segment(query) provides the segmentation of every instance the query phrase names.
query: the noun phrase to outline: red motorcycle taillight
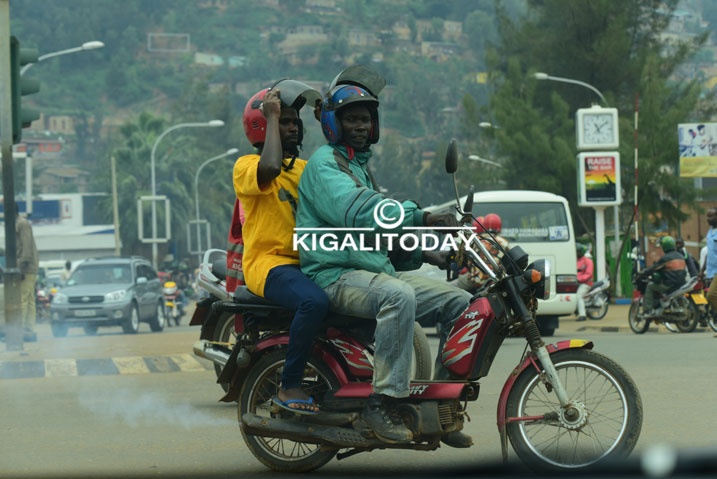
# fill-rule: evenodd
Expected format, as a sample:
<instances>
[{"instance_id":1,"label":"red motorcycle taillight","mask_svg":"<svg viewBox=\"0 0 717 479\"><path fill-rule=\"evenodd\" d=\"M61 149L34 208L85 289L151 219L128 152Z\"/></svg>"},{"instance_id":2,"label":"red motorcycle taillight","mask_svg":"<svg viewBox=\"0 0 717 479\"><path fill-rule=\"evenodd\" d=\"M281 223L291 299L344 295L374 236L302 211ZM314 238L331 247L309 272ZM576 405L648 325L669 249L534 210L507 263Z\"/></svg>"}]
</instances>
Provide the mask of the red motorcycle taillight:
<instances>
[{"instance_id":1,"label":"red motorcycle taillight","mask_svg":"<svg viewBox=\"0 0 717 479\"><path fill-rule=\"evenodd\" d=\"M577 275L556 275L556 293L576 293L579 285L577 279Z\"/></svg>"}]
</instances>

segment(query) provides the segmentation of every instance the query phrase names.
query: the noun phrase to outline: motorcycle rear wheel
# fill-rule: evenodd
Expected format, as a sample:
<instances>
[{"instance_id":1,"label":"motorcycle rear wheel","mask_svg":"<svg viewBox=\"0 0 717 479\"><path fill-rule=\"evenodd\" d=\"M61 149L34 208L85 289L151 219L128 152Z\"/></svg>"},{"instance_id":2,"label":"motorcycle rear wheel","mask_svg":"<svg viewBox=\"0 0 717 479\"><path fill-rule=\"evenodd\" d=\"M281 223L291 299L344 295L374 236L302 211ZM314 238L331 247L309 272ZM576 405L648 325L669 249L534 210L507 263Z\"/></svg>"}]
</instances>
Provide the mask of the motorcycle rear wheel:
<instances>
[{"instance_id":1,"label":"motorcycle rear wheel","mask_svg":"<svg viewBox=\"0 0 717 479\"><path fill-rule=\"evenodd\" d=\"M601 305L596 307L586 307L586 313L589 318L594 320L598 320L604 318L608 311L609 303L609 298L603 293L599 293L595 300L596 301L601 302Z\"/></svg>"},{"instance_id":2,"label":"motorcycle rear wheel","mask_svg":"<svg viewBox=\"0 0 717 479\"><path fill-rule=\"evenodd\" d=\"M227 343L231 343L232 347L237 342L237 336L235 330L235 315L231 313L222 313L216 323L211 340L216 342ZM224 367L214 363L214 367L217 378L219 377ZM221 383L220 385L225 392L228 392L229 388L229 383Z\"/></svg>"},{"instance_id":3,"label":"motorcycle rear wheel","mask_svg":"<svg viewBox=\"0 0 717 479\"><path fill-rule=\"evenodd\" d=\"M629 325L632 331L637 334L643 334L648 330L650 321L649 319L645 319L642 315L643 311L643 302L641 297L639 302L633 302L630 307L629 312Z\"/></svg>"},{"instance_id":4,"label":"motorcycle rear wheel","mask_svg":"<svg viewBox=\"0 0 717 479\"><path fill-rule=\"evenodd\" d=\"M558 419L548 422L515 421L507 425L508 436L518 457L532 468L538 470L580 470L591 466L598 462L626 456L633 450L641 431L643 411L639 392L633 380L618 364L605 356L590 350L570 349L550 355L570 399L582 404L588 413L581 425L568 426L560 417L560 404L554 392L548 392L542 382L540 372L532 367L523 371L513 386L507 401L507 417L541 416L547 413L558 413Z\"/></svg>"},{"instance_id":5,"label":"motorcycle rear wheel","mask_svg":"<svg viewBox=\"0 0 717 479\"><path fill-rule=\"evenodd\" d=\"M315 470L330 461L337 453L338 449L320 450L322 446L275 438L260 437L247 434L242 430L242 435L248 448L257 459L272 470L280 472L307 472ZM272 415L272 398L277 395L285 358L285 349L281 348L262 357L251 370L245 381L239 399L238 412L239 422L246 412L268 417ZM330 389L338 389L341 385L330 369L319 359L312 355L306 365L302 388L308 394L320 399L321 394Z\"/></svg>"},{"instance_id":6,"label":"motorcycle rear wheel","mask_svg":"<svg viewBox=\"0 0 717 479\"><path fill-rule=\"evenodd\" d=\"M672 322L678 330L683 333L688 333L695 330L699 321L699 312L694 304L684 296L681 297L676 298L673 304L679 308L683 308L686 312L686 318L682 321Z\"/></svg>"}]
</instances>

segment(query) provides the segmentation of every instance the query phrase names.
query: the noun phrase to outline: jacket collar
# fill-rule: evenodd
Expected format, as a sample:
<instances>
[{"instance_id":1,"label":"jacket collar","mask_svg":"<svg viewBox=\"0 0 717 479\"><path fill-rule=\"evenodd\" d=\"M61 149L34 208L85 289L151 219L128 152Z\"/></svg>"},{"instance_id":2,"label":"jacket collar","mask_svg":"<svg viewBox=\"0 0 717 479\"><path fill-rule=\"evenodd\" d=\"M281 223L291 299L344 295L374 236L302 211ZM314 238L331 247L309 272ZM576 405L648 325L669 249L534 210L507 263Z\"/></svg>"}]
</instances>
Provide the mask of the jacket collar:
<instances>
[{"instance_id":1,"label":"jacket collar","mask_svg":"<svg viewBox=\"0 0 717 479\"><path fill-rule=\"evenodd\" d=\"M346 144L343 143L339 144L331 144L330 146L341 153L345 157L350 161L355 160L360 164L363 165L367 163L371 157L372 153L370 149L362 152L355 150Z\"/></svg>"}]
</instances>

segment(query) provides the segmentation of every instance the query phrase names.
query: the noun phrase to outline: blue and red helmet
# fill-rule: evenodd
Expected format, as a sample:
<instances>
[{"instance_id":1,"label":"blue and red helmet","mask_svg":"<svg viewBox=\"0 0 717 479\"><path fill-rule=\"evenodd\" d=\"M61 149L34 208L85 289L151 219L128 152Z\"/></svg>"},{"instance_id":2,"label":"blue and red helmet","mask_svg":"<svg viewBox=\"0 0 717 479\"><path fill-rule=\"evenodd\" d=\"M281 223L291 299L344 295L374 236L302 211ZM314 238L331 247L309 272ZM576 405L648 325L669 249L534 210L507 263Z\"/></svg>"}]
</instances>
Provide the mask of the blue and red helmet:
<instances>
[{"instance_id":1,"label":"blue and red helmet","mask_svg":"<svg viewBox=\"0 0 717 479\"><path fill-rule=\"evenodd\" d=\"M379 127L378 108L379 102L377 98L371 95L369 91L359 86L353 85L340 85L329 91L326 96L322 105L321 120L322 130L329 143L335 144L341 141L342 136L341 125L336 116L336 112L345 106L363 102L368 107L371 117L371 129L368 136L367 144L374 144L378 142L379 138Z\"/></svg>"}]
</instances>

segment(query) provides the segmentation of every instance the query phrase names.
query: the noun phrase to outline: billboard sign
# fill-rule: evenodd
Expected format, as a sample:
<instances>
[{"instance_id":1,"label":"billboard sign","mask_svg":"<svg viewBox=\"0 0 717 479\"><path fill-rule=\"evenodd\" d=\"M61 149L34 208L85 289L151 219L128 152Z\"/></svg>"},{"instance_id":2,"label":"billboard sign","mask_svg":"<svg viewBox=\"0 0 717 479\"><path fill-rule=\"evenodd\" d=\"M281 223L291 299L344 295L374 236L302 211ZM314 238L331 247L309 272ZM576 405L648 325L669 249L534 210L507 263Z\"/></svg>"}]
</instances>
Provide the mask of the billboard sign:
<instances>
[{"instance_id":1,"label":"billboard sign","mask_svg":"<svg viewBox=\"0 0 717 479\"><path fill-rule=\"evenodd\" d=\"M681 177L717 177L717 123L687 123L678 125L679 153L679 171Z\"/></svg>"},{"instance_id":2,"label":"billboard sign","mask_svg":"<svg viewBox=\"0 0 717 479\"><path fill-rule=\"evenodd\" d=\"M619 152L583 152L578 155L578 178L579 206L606 206L617 205L621 203L620 164Z\"/></svg>"}]
</instances>

